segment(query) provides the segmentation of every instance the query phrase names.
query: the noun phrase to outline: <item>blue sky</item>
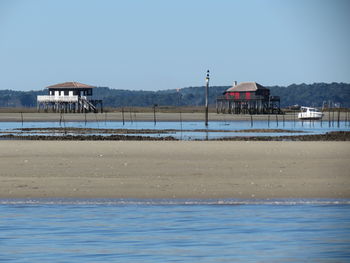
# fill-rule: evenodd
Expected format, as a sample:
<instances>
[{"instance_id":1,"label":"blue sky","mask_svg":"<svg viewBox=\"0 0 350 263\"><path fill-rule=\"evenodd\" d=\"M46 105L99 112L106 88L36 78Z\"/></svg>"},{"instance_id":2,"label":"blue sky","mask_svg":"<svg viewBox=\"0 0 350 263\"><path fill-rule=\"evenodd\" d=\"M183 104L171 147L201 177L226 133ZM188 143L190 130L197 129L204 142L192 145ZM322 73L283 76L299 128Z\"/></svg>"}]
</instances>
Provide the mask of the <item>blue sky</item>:
<instances>
[{"instance_id":1,"label":"blue sky","mask_svg":"<svg viewBox=\"0 0 350 263\"><path fill-rule=\"evenodd\" d=\"M123 0L0 0L0 89L29 90L39 90L49 85L67 81L75 81L98 86L106 86L117 89L150 90L160 90L204 85L206 69L211 70L211 85L230 85L234 81L255 81L264 85L288 85L294 83L333 82L350 82L350 1L344 0L176 0Z\"/></svg>"}]
</instances>

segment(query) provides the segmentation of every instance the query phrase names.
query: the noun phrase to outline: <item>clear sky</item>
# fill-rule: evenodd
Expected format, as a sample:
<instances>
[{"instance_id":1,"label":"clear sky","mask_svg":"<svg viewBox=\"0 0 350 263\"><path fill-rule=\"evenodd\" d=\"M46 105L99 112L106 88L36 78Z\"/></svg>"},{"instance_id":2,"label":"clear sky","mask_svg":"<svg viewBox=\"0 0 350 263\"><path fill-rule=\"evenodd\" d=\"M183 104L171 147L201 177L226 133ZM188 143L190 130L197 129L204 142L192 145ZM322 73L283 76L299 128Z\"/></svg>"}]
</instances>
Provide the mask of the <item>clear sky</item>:
<instances>
[{"instance_id":1,"label":"clear sky","mask_svg":"<svg viewBox=\"0 0 350 263\"><path fill-rule=\"evenodd\" d=\"M211 69L211 85L230 85L234 81L255 81L264 85L288 85L294 83L335 82L350 82L350 0L172 0L0 0L0 89L29 90L38 90L52 84L69 81L75 81L98 86L106 86L117 89L150 90L159 90L204 85L206 69Z\"/></svg>"}]
</instances>

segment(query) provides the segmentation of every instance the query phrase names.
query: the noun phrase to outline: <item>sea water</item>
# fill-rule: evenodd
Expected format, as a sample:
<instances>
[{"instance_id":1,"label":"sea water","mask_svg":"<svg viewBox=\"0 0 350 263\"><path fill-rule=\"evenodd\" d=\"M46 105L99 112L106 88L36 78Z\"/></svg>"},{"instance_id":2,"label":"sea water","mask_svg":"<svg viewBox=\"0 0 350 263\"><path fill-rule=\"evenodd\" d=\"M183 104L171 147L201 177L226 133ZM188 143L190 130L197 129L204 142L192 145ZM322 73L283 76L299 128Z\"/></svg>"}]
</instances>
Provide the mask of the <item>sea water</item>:
<instances>
[{"instance_id":1,"label":"sea water","mask_svg":"<svg viewBox=\"0 0 350 263\"><path fill-rule=\"evenodd\" d=\"M350 200L167 200L109 200L93 199L85 200L75 199L31 200L9 199L0 201L0 262L7 262L350 262Z\"/></svg>"},{"instance_id":2,"label":"sea water","mask_svg":"<svg viewBox=\"0 0 350 263\"><path fill-rule=\"evenodd\" d=\"M185 140L208 139L213 139L240 136L292 136L310 134L322 134L333 131L350 131L350 126L348 122L340 121L339 124L319 121L274 121L259 121L250 122L252 121L211 121L207 127L204 122L194 121L179 122L169 121L163 121L155 123L148 121L136 121L123 123L118 121L100 122L26 122L0 122L0 135L14 134L24 136L33 134L33 132L19 130L23 128L62 128L66 127L96 129L129 129L136 130L136 133L127 135L135 135L155 137L160 137L171 136L177 139ZM142 129L160 130L166 130L170 129L175 130L169 133L159 133L155 132L152 134L146 133L142 133ZM59 136L66 135L64 131L58 132L49 132L34 133L37 135L44 135L48 136L52 135ZM270 129L272 132L247 132L246 130ZM275 133L272 129L289 130L285 132L281 131ZM96 133L95 135L112 135L110 134L105 134L101 131ZM71 134L67 135L87 135L83 133L81 134L77 133Z\"/></svg>"}]
</instances>

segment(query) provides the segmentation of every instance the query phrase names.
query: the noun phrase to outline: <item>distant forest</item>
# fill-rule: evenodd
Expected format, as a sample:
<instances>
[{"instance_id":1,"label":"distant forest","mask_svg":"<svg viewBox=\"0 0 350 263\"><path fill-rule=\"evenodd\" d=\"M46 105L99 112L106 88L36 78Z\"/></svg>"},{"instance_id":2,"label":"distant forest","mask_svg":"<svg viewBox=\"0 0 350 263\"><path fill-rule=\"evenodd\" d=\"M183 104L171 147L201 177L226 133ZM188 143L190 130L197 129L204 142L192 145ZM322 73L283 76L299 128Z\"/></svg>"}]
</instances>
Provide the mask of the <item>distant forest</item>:
<instances>
[{"instance_id":1,"label":"distant forest","mask_svg":"<svg viewBox=\"0 0 350 263\"><path fill-rule=\"evenodd\" d=\"M204 105L204 101L205 87L190 87L184 88L179 91L173 90L149 91L142 91L114 89L103 87L99 87L94 90L94 97L103 100L104 107L124 107L131 106L148 107L156 104L160 106L200 106ZM350 84L342 83L316 83L312 84L293 84L286 87L280 86L272 86L268 87L272 96L280 96L281 100L281 107L287 107L293 105L299 105L319 107L326 101L330 101L338 104L342 107L350 107ZM24 91L0 90L0 107L36 107L36 95L47 95L47 90L33 91ZM214 106L216 97L222 94L230 86L214 86L210 88L210 94L209 103Z\"/></svg>"}]
</instances>

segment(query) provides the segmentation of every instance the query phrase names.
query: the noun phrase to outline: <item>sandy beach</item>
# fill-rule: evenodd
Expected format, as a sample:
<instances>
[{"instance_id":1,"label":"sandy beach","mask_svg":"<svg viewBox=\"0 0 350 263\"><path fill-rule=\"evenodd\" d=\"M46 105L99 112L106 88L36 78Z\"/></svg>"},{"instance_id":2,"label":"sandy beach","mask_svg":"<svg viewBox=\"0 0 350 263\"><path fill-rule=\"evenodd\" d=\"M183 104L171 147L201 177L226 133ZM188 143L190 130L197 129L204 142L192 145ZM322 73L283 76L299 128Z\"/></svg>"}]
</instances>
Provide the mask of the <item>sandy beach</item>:
<instances>
[{"instance_id":1,"label":"sandy beach","mask_svg":"<svg viewBox=\"0 0 350 263\"><path fill-rule=\"evenodd\" d=\"M174 142L122 141L0 141L0 198L142 198L279 198L350 198L350 142L256 142L180 141Z\"/></svg>"}]
</instances>

